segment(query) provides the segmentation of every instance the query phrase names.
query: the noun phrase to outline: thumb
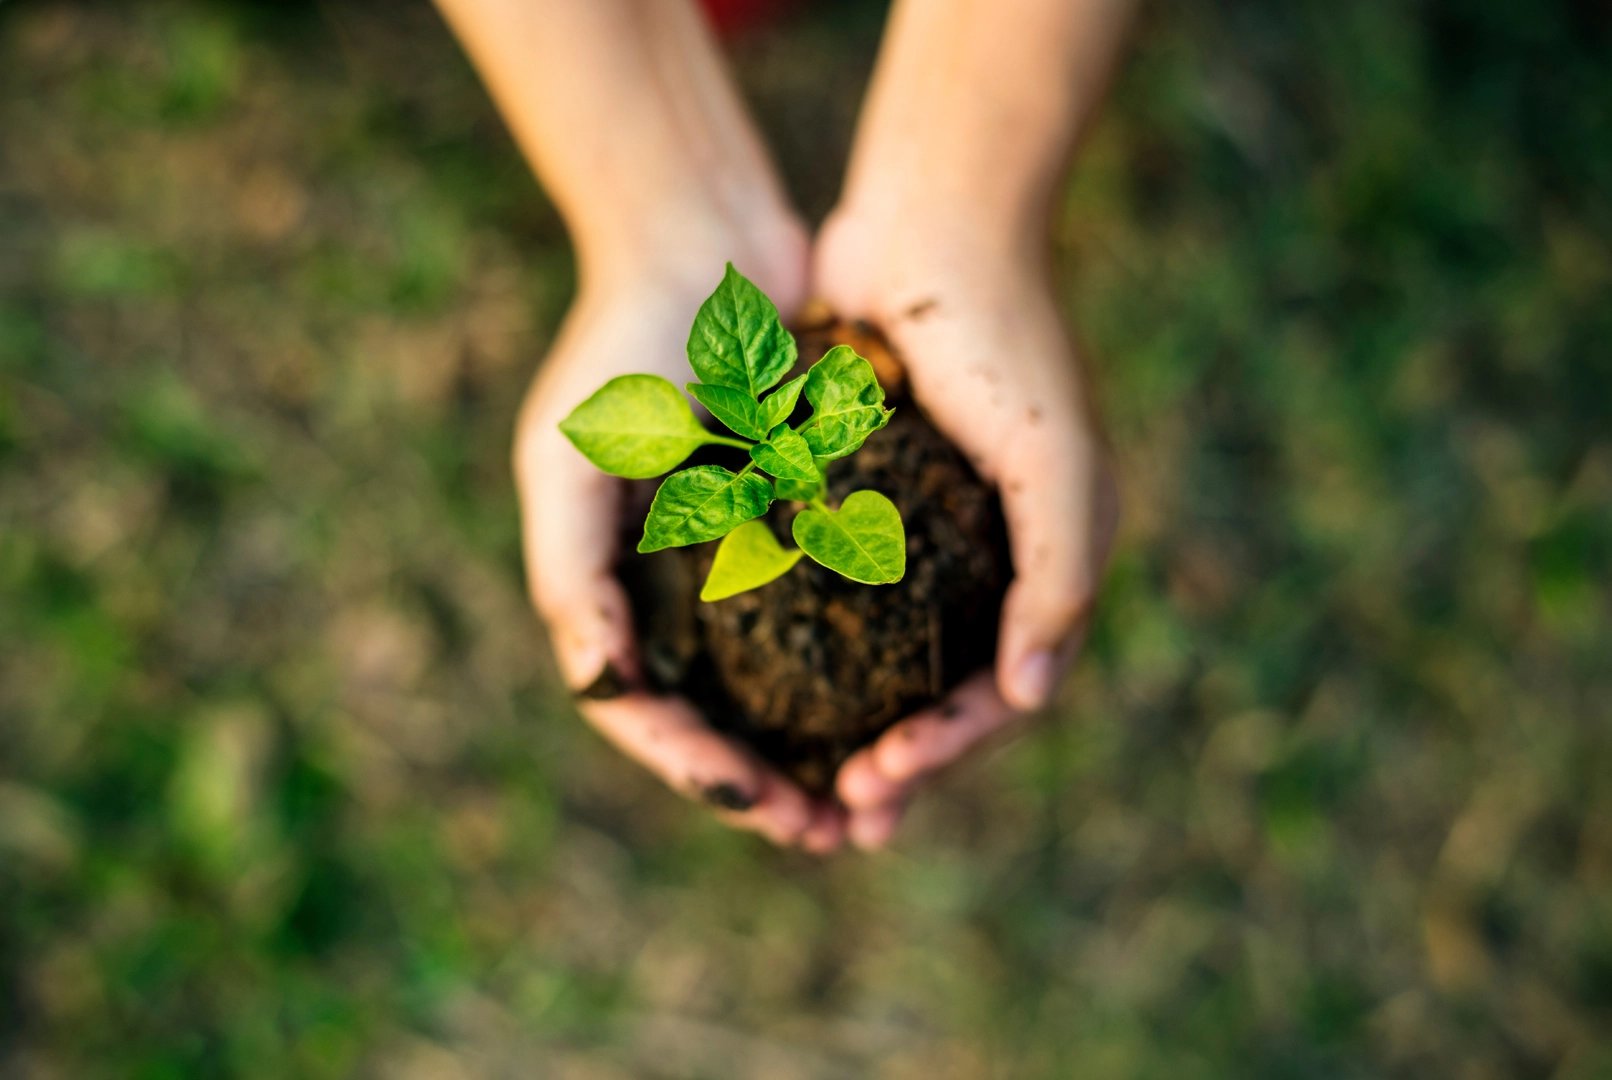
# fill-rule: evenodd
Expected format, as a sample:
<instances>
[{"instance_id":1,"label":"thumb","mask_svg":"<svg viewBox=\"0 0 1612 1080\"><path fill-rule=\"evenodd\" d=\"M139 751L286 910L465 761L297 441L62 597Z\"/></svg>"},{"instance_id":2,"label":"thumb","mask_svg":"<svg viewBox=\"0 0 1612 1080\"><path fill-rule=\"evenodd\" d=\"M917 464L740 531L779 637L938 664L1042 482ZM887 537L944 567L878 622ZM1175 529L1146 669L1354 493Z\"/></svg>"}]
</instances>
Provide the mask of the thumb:
<instances>
[{"instance_id":1,"label":"thumb","mask_svg":"<svg viewBox=\"0 0 1612 1080\"><path fill-rule=\"evenodd\" d=\"M547 628L564 684L582 696L611 696L642 681L629 599L619 581L604 574L570 583L563 593L544 592L537 607Z\"/></svg>"},{"instance_id":2,"label":"thumb","mask_svg":"<svg viewBox=\"0 0 1612 1080\"><path fill-rule=\"evenodd\" d=\"M613 574L620 493L619 483L587 466L573 449L545 425L517 442L516 469L521 508L523 552L531 600L547 627L564 682L574 691L583 691L609 672L632 684L640 677L629 597Z\"/></svg>"},{"instance_id":3,"label":"thumb","mask_svg":"<svg viewBox=\"0 0 1612 1080\"><path fill-rule=\"evenodd\" d=\"M1000 695L1017 710L1032 710L1044 706L1083 642L1092 604L1118 519L1118 491L1096 442L1084 433L1050 454L1018 454L1000 478L1015 575L1004 602L996 669Z\"/></svg>"}]
</instances>

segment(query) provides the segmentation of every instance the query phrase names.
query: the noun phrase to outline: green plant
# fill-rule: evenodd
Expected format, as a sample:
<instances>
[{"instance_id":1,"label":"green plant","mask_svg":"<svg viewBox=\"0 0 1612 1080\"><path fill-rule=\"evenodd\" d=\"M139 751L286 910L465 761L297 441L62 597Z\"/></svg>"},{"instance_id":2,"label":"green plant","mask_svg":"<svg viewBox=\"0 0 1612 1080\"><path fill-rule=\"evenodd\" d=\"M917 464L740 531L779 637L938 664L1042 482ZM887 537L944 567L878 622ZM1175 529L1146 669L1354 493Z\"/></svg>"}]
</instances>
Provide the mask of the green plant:
<instances>
[{"instance_id":1,"label":"green plant","mask_svg":"<svg viewBox=\"0 0 1612 1080\"><path fill-rule=\"evenodd\" d=\"M797 348L770 299L729 264L721 284L698 310L687 345L689 363L700 381L687 384L686 391L738 437L721 436L704 428L677 387L661 377L639 373L614 378L572 411L559 428L592 463L609 474L632 479L650 478L677 467L699 446L717 445L746 451L750 459L738 472L714 465L700 465L671 473L653 499L637 549L640 553L722 539L700 598L715 601L768 583L791 569L803 554L852 580L873 585L899 582L905 571L905 536L900 514L888 498L874 491L854 491L834 510L824 502L826 465L854 453L891 415L871 364L846 345L835 346L804 374L778 385L797 362ZM803 504L790 529L799 549L785 549L760 518L778 498ZM812 407L811 416L794 426L789 422L802 395Z\"/></svg>"}]
</instances>

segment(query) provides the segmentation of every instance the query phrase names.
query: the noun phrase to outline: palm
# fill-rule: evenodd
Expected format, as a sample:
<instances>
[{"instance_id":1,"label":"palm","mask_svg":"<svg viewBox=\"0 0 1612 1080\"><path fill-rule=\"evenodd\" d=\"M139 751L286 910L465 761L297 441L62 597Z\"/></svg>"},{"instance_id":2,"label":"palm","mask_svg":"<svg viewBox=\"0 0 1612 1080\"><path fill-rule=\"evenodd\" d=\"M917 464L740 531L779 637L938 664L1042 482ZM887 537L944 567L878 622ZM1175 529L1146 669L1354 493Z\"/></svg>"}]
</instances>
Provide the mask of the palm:
<instances>
[{"instance_id":1,"label":"palm","mask_svg":"<svg viewBox=\"0 0 1612 1080\"><path fill-rule=\"evenodd\" d=\"M966 682L942 709L908 718L844 765L837 790L851 810L851 837L875 846L890 836L916 783L1007 724L1014 716L1043 703L1057 673L1077 649L1085 615L1111 541L1117 515L1116 494L1086 396L1077 356L1045 279L1023 273L1024 260L994 263L988 255L958 258L897 243L881 243L876 232L842 220L829 225L817 251L815 288L844 315L868 317L882 328L905 365L915 401L1001 493L1009 525L1015 577L1004 606L997 669ZM910 252L897 262L890 251Z\"/></svg>"},{"instance_id":2,"label":"palm","mask_svg":"<svg viewBox=\"0 0 1612 1080\"><path fill-rule=\"evenodd\" d=\"M679 791L717 801L733 824L753 828L779 843L801 843L818 851L834 847L841 837L841 813L806 796L744 749L712 731L685 700L656 696L643 690L628 598L614 574L620 531L621 483L595 469L560 434L558 422L602 383L619 374L652 373L682 382L687 374L683 340L702 295L692 289L656 288L619 292L598 303L584 296L571 312L521 414L515 457L528 575L534 602L547 623L567 685L586 688L609 669L628 690L608 699L579 701L582 712L604 736Z\"/></svg>"}]
</instances>

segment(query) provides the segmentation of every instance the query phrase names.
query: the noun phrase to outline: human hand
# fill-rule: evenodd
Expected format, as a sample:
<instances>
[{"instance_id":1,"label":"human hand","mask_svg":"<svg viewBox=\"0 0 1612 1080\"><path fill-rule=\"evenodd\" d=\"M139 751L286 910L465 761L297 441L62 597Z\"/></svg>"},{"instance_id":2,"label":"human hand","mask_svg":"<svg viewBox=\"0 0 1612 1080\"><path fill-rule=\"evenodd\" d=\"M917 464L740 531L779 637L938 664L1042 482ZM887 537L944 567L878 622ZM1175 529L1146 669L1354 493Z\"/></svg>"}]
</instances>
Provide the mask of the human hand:
<instances>
[{"instance_id":1,"label":"human hand","mask_svg":"<svg viewBox=\"0 0 1612 1080\"><path fill-rule=\"evenodd\" d=\"M712 730L686 700L646 693L627 595L612 571L617 554L623 484L592 466L562 435L557 424L578 404L612 376L631 373L659 374L681 384L687 377L684 343L694 314L728 257L757 279L786 313L802 301L805 284L805 237L797 228L774 229L768 244L747 261L742 253L753 249L729 238L712 239L709 260L684 246L674 258L659 260L650 253L609 265L632 265L634 270L585 283L524 403L517 427L514 463L523 522L524 552L532 600L548 627L563 677L574 693L591 687L608 669L625 692L606 697L578 696L579 710L606 738L680 792L709 803L727 823L758 832L774 842L824 853L838 846L843 836L844 812L824 801L815 801L743 747Z\"/></svg>"},{"instance_id":2,"label":"human hand","mask_svg":"<svg viewBox=\"0 0 1612 1080\"><path fill-rule=\"evenodd\" d=\"M1082 644L1090 608L1118 521L1118 493L1100 437L1076 347L1059 313L1045 259L1026 246L957 227L955 214L877 213L842 208L826 224L813 258L813 291L843 317L865 319L883 330L905 367L913 397L936 427L964 452L984 479L999 488L1008 527L1015 576L1004 601L996 668L967 680L941 705L906 718L844 763L837 779L837 793L849 812L848 835L860 847L879 847L890 839L916 786L1025 712L1044 706Z\"/></svg>"}]
</instances>

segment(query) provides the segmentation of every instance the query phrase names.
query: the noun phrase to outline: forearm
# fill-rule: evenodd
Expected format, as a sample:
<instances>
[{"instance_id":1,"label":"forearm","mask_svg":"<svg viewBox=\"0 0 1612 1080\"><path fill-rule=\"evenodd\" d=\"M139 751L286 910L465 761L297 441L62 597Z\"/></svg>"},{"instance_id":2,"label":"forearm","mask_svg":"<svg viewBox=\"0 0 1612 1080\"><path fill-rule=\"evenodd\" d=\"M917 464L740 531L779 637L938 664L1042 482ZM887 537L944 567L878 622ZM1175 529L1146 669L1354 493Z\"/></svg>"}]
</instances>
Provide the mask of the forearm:
<instances>
[{"instance_id":1,"label":"forearm","mask_svg":"<svg viewBox=\"0 0 1612 1080\"><path fill-rule=\"evenodd\" d=\"M1077 136L1100 102L1134 10L1135 0L897 0L853 149L846 192L840 207L863 220L897 217L920 221L965 220L970 228L988 230L994 243L1035 244L1044 238L1046 218Z\"/></svg>"},{"instance_id":2,"label":"forearm","mask_svg":"<svg viewBox=\"0 0 1612 1080\"><path fill-rule=\"evenodd\" d=\"M517 141L573 234L584 280L614 275L668 253L698 254L713 235L748 235L765 245L767 234L794 221L780 184L748 120L701 14L686 0L436 0L481 75Z\"/></svg>"}]
</instances>

